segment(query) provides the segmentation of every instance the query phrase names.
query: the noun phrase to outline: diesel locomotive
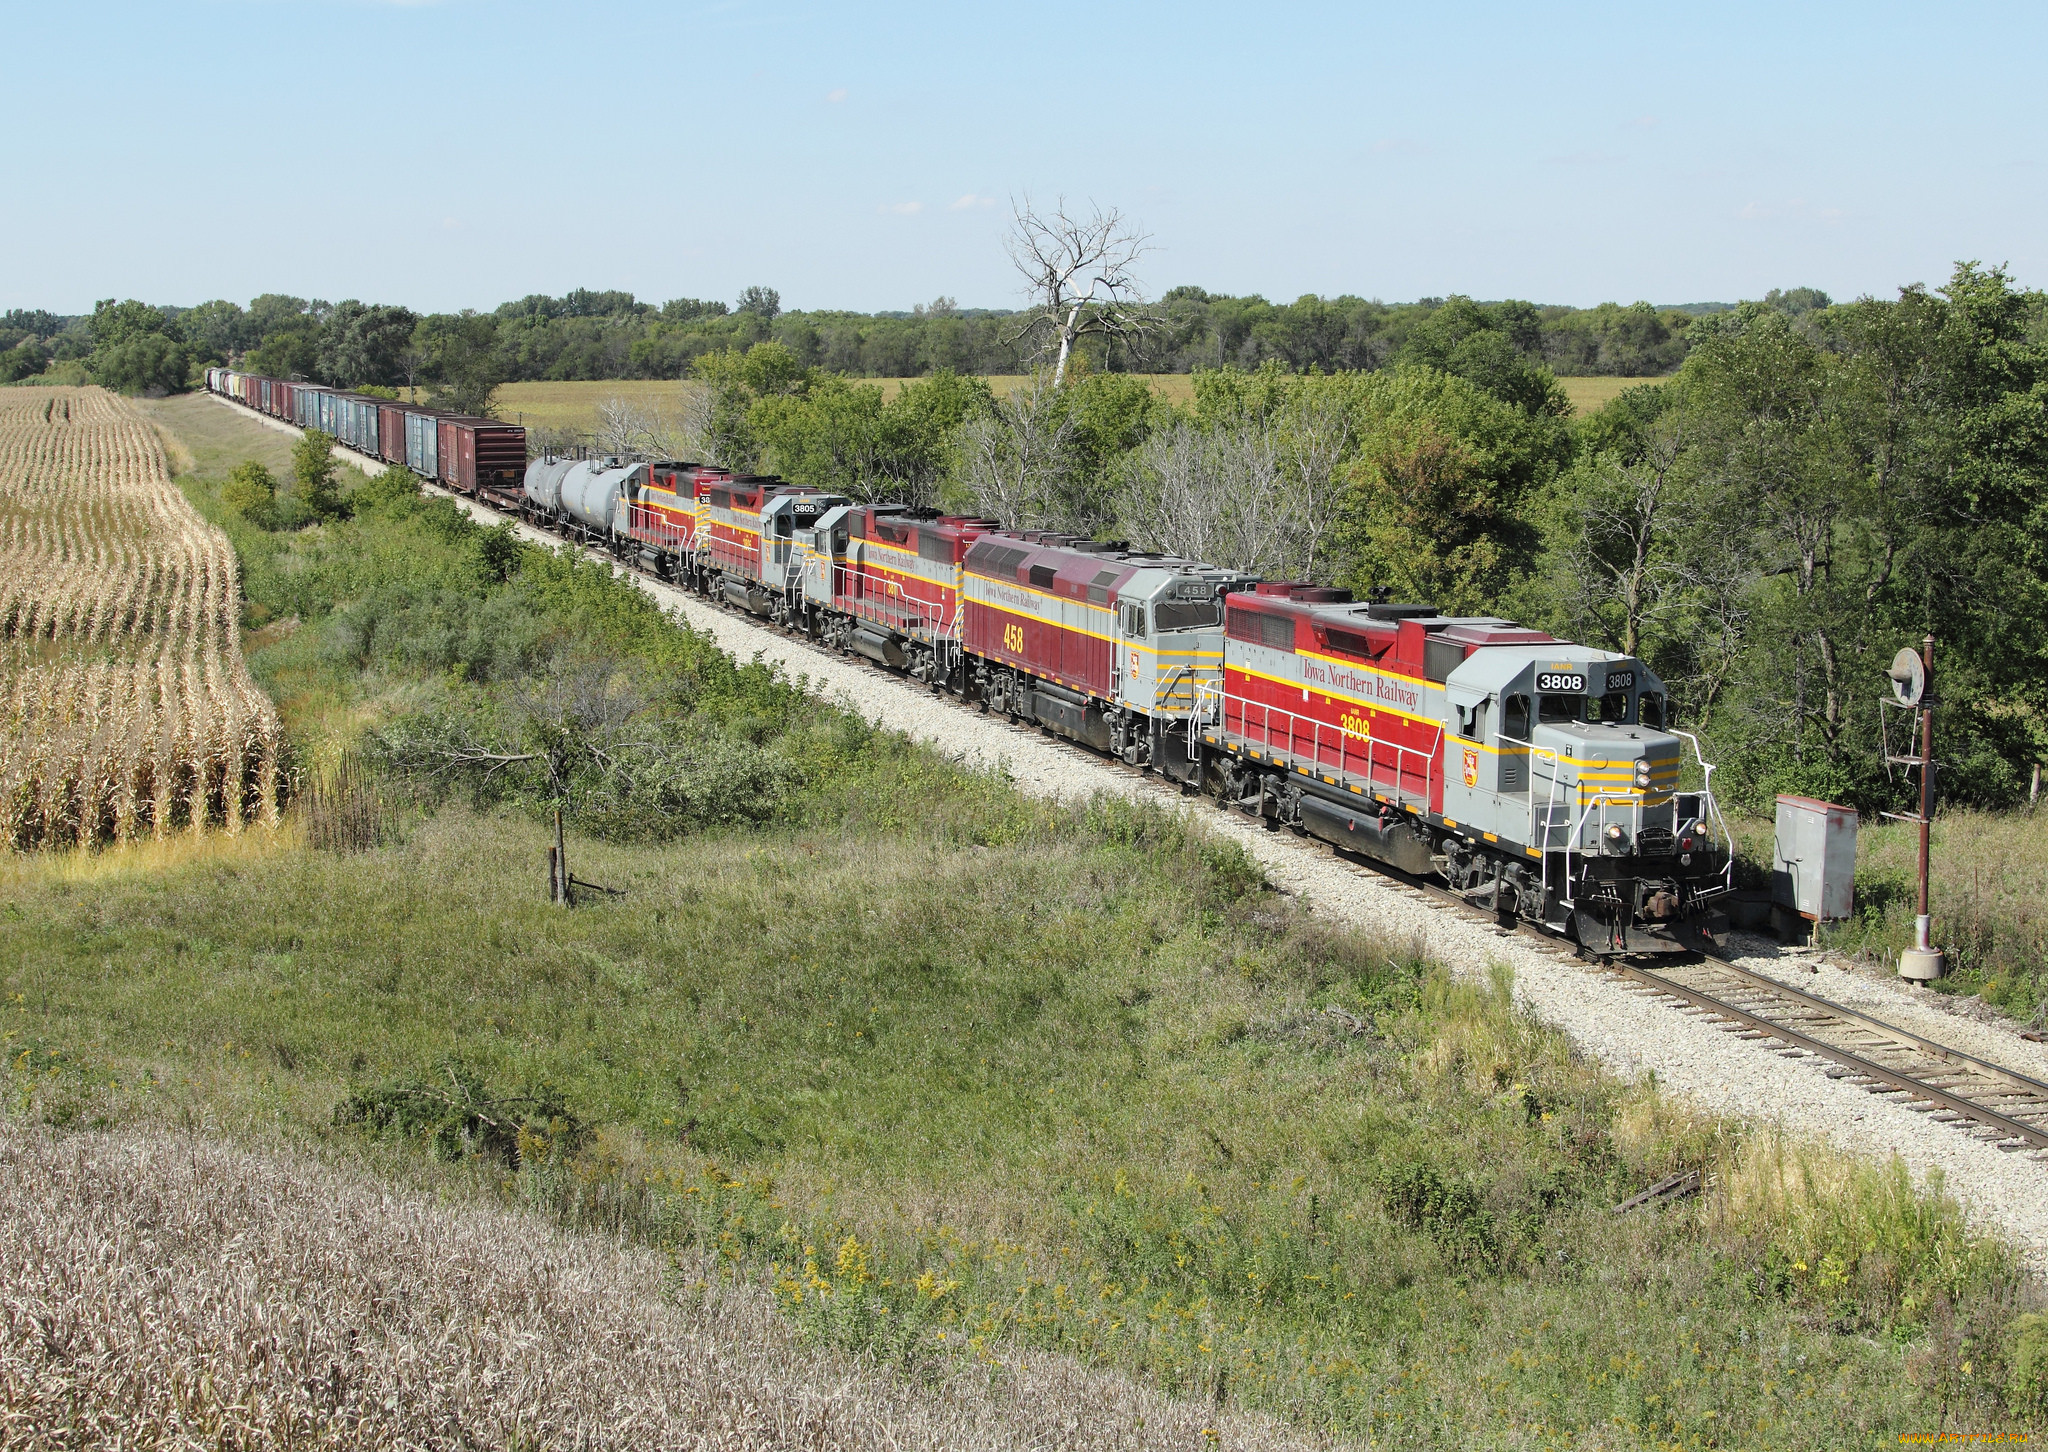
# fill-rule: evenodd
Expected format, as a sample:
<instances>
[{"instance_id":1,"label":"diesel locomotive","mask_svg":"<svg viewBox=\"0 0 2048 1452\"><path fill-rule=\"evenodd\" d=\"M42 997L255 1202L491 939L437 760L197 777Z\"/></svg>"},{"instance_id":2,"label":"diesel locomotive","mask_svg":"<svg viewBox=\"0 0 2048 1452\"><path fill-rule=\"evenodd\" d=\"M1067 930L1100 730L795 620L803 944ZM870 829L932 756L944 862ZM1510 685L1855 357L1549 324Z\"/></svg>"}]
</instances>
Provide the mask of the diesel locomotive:
<instances>
[{"instance_id":1,"label":"diesel locomotive","mask_svg":"<svg viewBox=\"0 0 2048 1452\"><path fill-rule=\"evenodd\" d=\"M1667 687L1639 660L1555 639L1500 618L1445 616L1429 605L1355 600L1346 591L1279 581L1105 542L825 492L692 463L542 457L532 462L501 426L216 369L208 388L296 423L334 417L361 451L418 472L662 578L1021 722L1030 722L1281 828L1293 828L1412 876L1439 879L1474 904L1566 934L1596 956L1710 950L1727 923L1717 904L1732 888L1732 846L1697 740L1673 725ZM1681 785L1688 752L1695 780Z\"/></svg>"},{"instance_id":2,"label":"diesel locomotive","mask_svg":"<svg viewBox=\"0 0 2048 1452\"><path fill-rule=\"evenodd\" d=\"M1427 605L1354 601L1345 590L1282 582L1067 534L1004 529L997 521L850 498L691 464L539 460L527 470L527 517L633 557L643 569L1002 713L1162 775L1279 827L1292 827L1415 876L1436 876L1473 903L1566 933L1594 954L1658 954L1708 950L1727 924L1714 903L1732 888L1732 847L1695 740L1672 726L1667 688L1641 661L1572 644L1495 617L1446 617ZM1681 765L1688 746L1699 769L1695 789L1681 790Z\"/></svg>"}]
</instances>

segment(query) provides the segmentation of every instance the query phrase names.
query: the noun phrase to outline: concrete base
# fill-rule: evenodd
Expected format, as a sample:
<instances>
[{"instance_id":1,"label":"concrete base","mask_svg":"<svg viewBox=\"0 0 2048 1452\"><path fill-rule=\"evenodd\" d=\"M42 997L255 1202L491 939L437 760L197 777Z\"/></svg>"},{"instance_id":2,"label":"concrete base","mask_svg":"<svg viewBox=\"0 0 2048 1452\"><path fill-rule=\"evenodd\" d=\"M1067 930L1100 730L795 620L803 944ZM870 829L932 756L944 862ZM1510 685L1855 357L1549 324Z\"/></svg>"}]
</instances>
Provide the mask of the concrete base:
<instances>
[{"instance_id":1,"label":"concrete base","mask_svg":"<svg viewBox=\"0 0 2048 1452\"><path fill-rule=\"evenodd\" d=\"M1897 972L1902 978L1915 982L1927 982L1941 978L1945 972L1945 956L1942 949L1912 947L1902 951Z\"/></svg>"}]
</instances>

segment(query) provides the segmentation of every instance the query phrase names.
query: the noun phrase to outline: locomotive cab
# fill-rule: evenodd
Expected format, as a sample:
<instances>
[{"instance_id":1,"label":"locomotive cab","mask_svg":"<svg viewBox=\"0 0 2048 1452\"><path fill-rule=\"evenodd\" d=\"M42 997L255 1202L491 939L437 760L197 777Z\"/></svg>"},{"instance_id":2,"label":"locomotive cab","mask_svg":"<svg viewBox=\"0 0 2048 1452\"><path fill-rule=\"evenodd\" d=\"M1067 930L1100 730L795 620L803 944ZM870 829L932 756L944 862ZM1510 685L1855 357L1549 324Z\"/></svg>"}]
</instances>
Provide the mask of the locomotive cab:
<instances>
[{"instance_id":1,"label":"locomotive cab","mask_svg":"<svg viewBox=\"0 0 2048 1452\"><path fill-rule=\"evenodd\" d=\"M1677 952L1709 945L1718 923L1703 905L1727 886L1728 857L1711 792L1678 792L1683 741L1667 729L1668 693L1652 672L1635 659L1560 644L1478 649L1446 679L1444 816L1488 843L1513 844L1527 863L1513 875L1523 913L1570 931L1588 948L1602 952ZM1488 862L1452 842L1446 853L1446 876L1458 887L1483 878Z\"/></svg>"}]
</instances>

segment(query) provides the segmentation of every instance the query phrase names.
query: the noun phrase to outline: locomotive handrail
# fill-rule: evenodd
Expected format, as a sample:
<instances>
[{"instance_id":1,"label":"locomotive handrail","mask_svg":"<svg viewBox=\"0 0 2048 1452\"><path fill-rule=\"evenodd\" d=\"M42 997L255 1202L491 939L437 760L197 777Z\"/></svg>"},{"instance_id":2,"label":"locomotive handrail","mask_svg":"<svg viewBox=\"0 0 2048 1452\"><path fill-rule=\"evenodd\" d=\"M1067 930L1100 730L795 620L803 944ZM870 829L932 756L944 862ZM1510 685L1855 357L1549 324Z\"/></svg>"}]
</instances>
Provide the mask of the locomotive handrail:
<instances>
[{"instance_id":1,"label":"locomotive handrail","mask_svg":"<svg viewBox=\"0 0 2048 1452\"><path fill-rule=\"evenodd\" d=\"M1732 890L1735 850L1732 834L1711 787L1711 776L1716 767L1705 760L1698 738L1694 734L1667 726L1668 732L1690 743L1696 761L1702 770L1703 778L1701 796L1704 810L1712 813L1710 826L1717 830L1723 847L1725 862L1723 875L1725 890Z\"/></svg>"},{"instance_id":2,"label":"locomotive handrail","mask_svg":"<svg viewBox=\"0 0 2048 1452\"><path fill-rule=\"evenodd\" d=\"M1392 749L1392 788L1405 805L1409 792L1403 777L1416 774L1422 778L1421 799L1424 812L1431 810L1442 754L1443 728L1439 723L1431 746L1426 749L1388 742L1370 734L1361 735L1317 719L1227 692L1222 681L1204 683L1202 698L1223 703L1213 723L1220 730L1227 730L1227 708L1230 701L1238 704L1241 728L1247 741L1252 735L1252 710L1256 707L1261 740L1268 749L1274 749L1274 717L1283 718L1288 724L1285 754L1292 759L1301 757L1293 744L1301 734L1311 738L1310 757L1318 767L1325 766L1326 731L1334 734L1335 770L1347 776L1354 775L1346 765L1345 738L1365 742L1365 780L1369 786L1382 784L1378 772L1377 753L1382 746ZM1422 758L1420 770L1410 767L1404 759L1410 756ZM1302 733L1295 723L1306 722L1311 729Z\"/></svg>"},{"instance_id":3,"label":"locomotive handrail","mask_svg":"<svg viewBox=\"0 0 2048 1452\"><path fill-rule=\"evenodd\" d=\"M1630 807L1632 828L1630 840L1632 845L1641 830L1641 815L1645 804L1638 794L1631 792L1600 792L1593 796L1573 823L1563 850L1565 862L1565 890L1570 893L1573 880L1571 859L1575 851L1581 856L1594 855L1583 848L1574 846L1582 837L1584 825L1597 809L1612 801L1622 801ZM1576 909L1576 898L1566 897L1561 899L1565 907Z\"/></svg>"}]
</instances>

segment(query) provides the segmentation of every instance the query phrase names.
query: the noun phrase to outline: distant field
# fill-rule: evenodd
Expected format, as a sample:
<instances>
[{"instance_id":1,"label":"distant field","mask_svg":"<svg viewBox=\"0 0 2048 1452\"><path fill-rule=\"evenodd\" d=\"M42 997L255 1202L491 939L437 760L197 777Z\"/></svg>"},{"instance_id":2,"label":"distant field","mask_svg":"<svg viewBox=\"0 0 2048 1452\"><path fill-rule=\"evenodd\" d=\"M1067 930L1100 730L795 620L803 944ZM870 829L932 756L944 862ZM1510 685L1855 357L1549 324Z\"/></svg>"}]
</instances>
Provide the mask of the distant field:
<instances>
[{"instance_id":1,"label":"distant field","mask_svg":"<svg viewBox=\"0 0 2048 1452\"><path fill-rule=\"evenodd\" d=\"M510 383L499 389L497 411L504 420L529 426L592 431L598 427L598 407L613 396L677 413L685 397L700 385L676 380L602 380L592 381ZM1560 380L1575 410L1585 412L1599 408L1626 389L1660 379L1601 377L1565 377ZM1172 404L1185 405L1193 401L1193 376L1185 374L1143 375L1158 395ZM892 398L908 379L854 379L881 387L886 397ZM986 381L1000 393L1024 382L1020 375L989 376Z\"/></svg>"},{"instance_id":2,"label":"distant field","mask_svg":"<svg viewBox=\"0 0 2048 1452\"><path fill-rule=\"evenodd\" d=\"M615 397L677 413L686 397L699 389L700 385L674 380L600 380L563 382L524 382L504 384L497 392L496 412L504 421L534 427L568 428L589 431L598 427L598 408L607 400Z\"/></svg>"},{"instance_id":3,"label":"distant field","mask_svg":"<svg viewBox=\"0 0 2048 1452\"><path fill-rule=\"evenodd\" d=\"M1575 412L1590 412L1599 409L1630 388L1665 381L1661 378L1598 376L1560 377L1558 381L1564 389Z\"/></svg>"}]
</instances>

